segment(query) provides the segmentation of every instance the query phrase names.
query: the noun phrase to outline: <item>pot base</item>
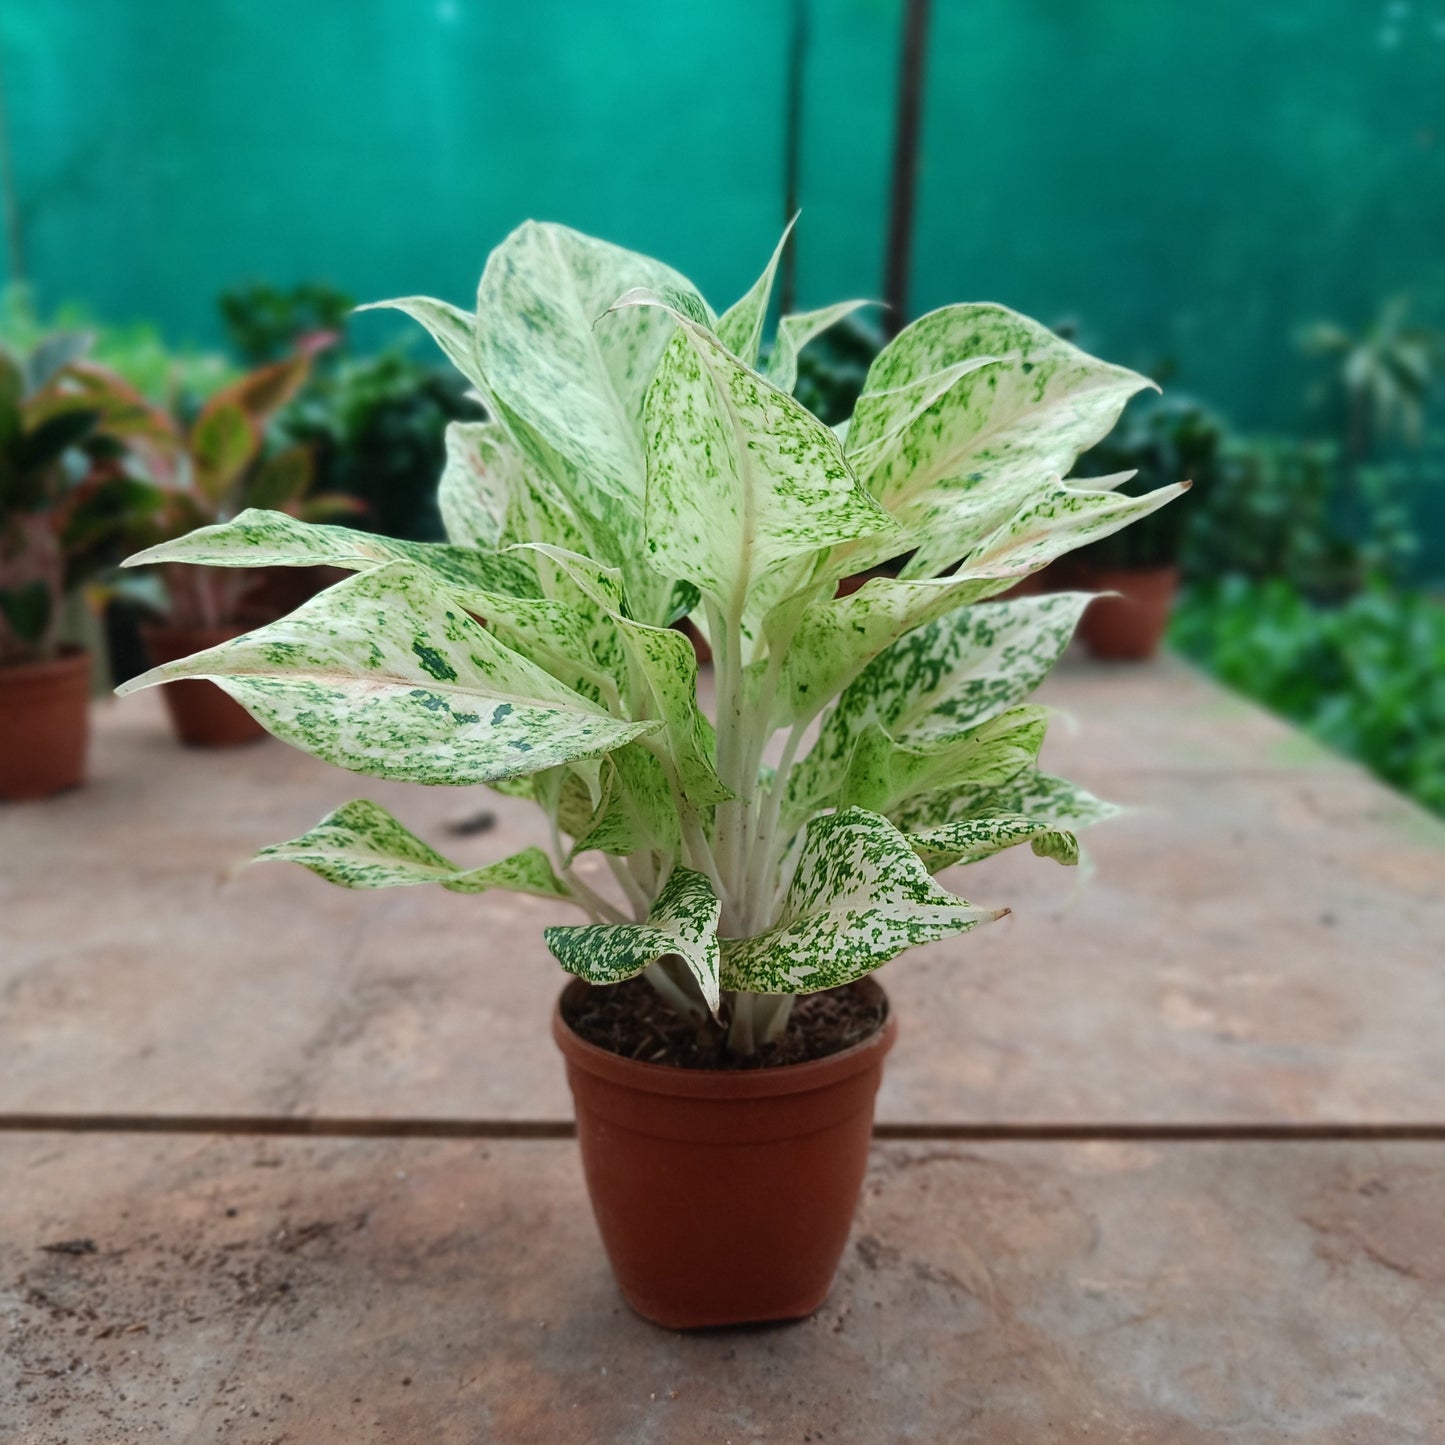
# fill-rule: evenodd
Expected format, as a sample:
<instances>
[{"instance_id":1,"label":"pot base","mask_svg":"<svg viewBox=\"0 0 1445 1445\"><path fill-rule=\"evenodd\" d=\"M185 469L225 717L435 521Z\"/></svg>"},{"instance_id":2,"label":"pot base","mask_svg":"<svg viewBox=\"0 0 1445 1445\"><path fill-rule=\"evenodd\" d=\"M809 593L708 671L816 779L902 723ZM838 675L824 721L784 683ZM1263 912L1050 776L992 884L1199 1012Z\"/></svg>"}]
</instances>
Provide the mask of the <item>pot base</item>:
<instances>
[{"instance_id":1,"label":"pot base","mask_svg":"<svg viewBox=\"0 0 1445 1445\"><path fill-rule=\"evenodd\" d=\"M578 1138L594 1214L623 1297L639 1315L672 1329L691 1329L800 1319L814 1312L826 1299L846 1241L867 1165L874 1099L897 1026L888 1014L878 1032L850 1049L809 1063L752 1070L695 1070L640 1063L587 1044L567 1026L560 1007L554 1015L553 1034L564 1055L576 1109Z\"/></svg>"},{"instance_id":2,"label":"pot base","mask_svg":"<svg viewBox=\"0 0 1445 1445\"><path fill-rule=\"evenodd\" d=\"M1121 594L1098 597L1089 604L1079 624L1078 632L1090 654L1098 660L1140 661L1155 657L1166 631L1180 573L1175 565L1140 569L1090 569L1080 582L1088 589Z\"/></svg>"},{"instance_id":3,"label":"pot base","mask_svg":"<svg viewBox=\"0 0 1445 1445\"><path fill-rule=\"evenodd\" d=\"M79 786L84 780L89 727L90 654L71 647L55 659L0 669L0 800L18 801L41 799Z\"/></svg>"}]
</instances>

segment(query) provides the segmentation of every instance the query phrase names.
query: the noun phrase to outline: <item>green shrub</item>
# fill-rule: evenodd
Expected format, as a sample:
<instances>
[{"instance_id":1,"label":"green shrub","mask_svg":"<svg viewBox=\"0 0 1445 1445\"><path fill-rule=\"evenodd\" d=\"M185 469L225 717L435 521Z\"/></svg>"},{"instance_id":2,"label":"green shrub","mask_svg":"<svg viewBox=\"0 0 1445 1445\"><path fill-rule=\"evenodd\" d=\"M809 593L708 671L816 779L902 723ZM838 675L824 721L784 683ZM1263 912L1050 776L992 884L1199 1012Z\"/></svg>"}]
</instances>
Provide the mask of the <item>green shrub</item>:
<instances>
[{"instance_id":1,"label":"green shrub","mask_svg":"<svg viewBox=\"0 0 1445 1445\"><path fill-rule=\"evenodd\" d=\"M1282 579L1258 583L1234 576L1214 587L1192 589L1176 611L1171 634L1174 645L1232 686L1298 723L1326 744L1361 761L1376 774L1445 815L1445 605L1417 592L1395 593L1377 584L1340 606L1326 608L1304 599Z\"/></svg>"}]
</instances>

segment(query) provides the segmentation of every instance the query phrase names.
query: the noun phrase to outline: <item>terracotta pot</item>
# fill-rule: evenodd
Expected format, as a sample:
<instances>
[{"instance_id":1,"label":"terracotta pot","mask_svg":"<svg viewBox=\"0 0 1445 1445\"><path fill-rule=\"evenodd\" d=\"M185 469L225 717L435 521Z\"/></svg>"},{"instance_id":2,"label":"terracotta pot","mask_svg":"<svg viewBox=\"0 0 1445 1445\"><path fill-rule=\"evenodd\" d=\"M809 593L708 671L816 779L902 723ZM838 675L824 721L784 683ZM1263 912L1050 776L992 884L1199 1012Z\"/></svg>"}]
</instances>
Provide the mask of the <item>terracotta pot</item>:
<instances>
[{"instance_id":1,"label":"terracotta pot","mask_svg":"<svg viewBox=\"0 0 1445 1445\"><path fill-rule=\"evenodd\" d=\"M1091 569L1079 579L1079 585L1089 590L1118 592L1121 596L1099 597L1088 605L1079 626L1079 634L1091 655L1102 660L1144 660L1155 656L1167 626L1178 584L1179 570L1173 565L1142 569Z\"/></svg>"},{"instance_id":2,"label":"terracotta pot","mask_svg":"<svg viewBox=\"0 0 1445 1445\"><path fill-rule=\"evenodd\" d=\"M88 734L91 654L78 648L67 648L54 660L0 668L0 800L40 799L80 785L84 779Z\"/></svg>"},{"instance_id":3,"label":"terracotta pot","mask_svg":"<svg viewBox=\"0 0 1445 1445\"><path fill-rule=\"evenodd\" d=\"M583 1166L599 1231L622 1294L637 1313L669 1328L683 1329L801 1318L824 1303L842 1253L866 1169L875 1096L897 1027L890 1013L873 1037L839 1054L804 1064L739 1071L693 1070L635 1062L585 1042L566 1024L560 1002L552 1023L573 1094ZM573 981L563 998L587 985Z\"/></svg>"},{"instance_id":4,"label":"terracotta pot","mask_svg":"<svg viewBox=\"0 0 1445 1445\"><path fill-rule=\"evenodd\" d=\"M165 684L161 689L177 738L188 746L223 747L250 742L265 736L265 729L217 685L205 679L188 679ZM244 627L180 627L165 625L146 625L141 632L148 660L152 667L204 650L243 634Z\"/></svg>"}]
</instances>

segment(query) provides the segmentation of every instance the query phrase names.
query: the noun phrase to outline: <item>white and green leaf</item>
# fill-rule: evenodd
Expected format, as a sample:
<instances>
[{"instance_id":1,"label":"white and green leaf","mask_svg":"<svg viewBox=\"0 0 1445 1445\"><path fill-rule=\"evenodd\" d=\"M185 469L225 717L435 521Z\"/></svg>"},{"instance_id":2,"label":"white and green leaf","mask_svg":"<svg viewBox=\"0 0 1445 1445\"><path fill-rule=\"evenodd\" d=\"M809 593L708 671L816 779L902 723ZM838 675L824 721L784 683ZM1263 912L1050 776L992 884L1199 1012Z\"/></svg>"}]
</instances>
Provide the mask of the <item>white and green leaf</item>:
<instances>
[{"instance_id":1,"label":"white and green leaf","mask_svg":"<svg viewBox=\"0 0 1445 1445\"><path fill-rule=\"evenodd\" d=\"M883 816L858 808L815 818L809 826L777 925L761 935L723 941L723 986L728 989L770 994L808 993L845 984L863 976L910 947L962 933L1009 910L976 908L938 886L906 838Z\"/></svg>"},{"instance_id":2,"label":"white and green leaf","mask_svg":"<svg viewBox=\"0 0 1445 1445\"><path fill-rule=\"evenodd\" d=\"M848 432L848 455L871 492L898 518L915 552L904 573L909 577L933 576L965 555L977 538L1004 524L1042 477L1066 474L1079 454L1101 439L1112 427L1128 398L1151 383L1132 372L1096 360L1031 320L998 305L974 304L944 307L907 326L875 359Z\"/></svg>"},{"instance_id":3,"label":"white and green leaf","mask_svg":"<svg viewBox=\"0 0 1445 1445\"><path fill-rule=\"evenodd\" d=\"M780 319L775 340L765 370L768 381L790 395L796 388L800 353L809 342L854 312L871 303L865 300L850 300L808 312L791 314Z\"/></svg>"},{"instance_id":4,"label":"white and green leaf","mask_svg":"<svg viewBox=\"0 0 1445 1445\"><path fill-rule=\"evenodd\" d=\"M544 897L570 898L567 886L557 878L544 851L532 846L498 862L470 869L459 868L405 828L388 811L365 799L343 805L299 837L261 849L257 859L296 862L329 882L352 889L367 889L435 883L453 892L474 894L502 888Z\"/></svg>"},{"instance_id":5,"label":"white and green leaf","mask_svg":"<svg viewBox=\"0 0 1445 1445\"><path fill-rule=\"evenodd\" d=\"M745 295L721 316L715 333L725 346L748 367L756 367L776 272L796 220L790 220L761 275Z\"/></svg>"},{"instance_id":6,"label":"white and green leaf","mask_svg":"<svg viewBox=\"0 0 1445 1445\"><path fill-rule=\"evenodd\" d=\"M529 597L540 596L535 570L524 556L450 544L418 542L376 535L340 525L305 523L283 512L249 508L230 521L207 526L134 554L121 565L128 567L173 563L242 567L327 565L359 572L402 560L447 586Z\"/></svg>"},{"instance_id":7,"label":"white and green leaf","mask_svg":"<svg viewBox=\"0 0 1445 1445\"><path fill-rule=\"evenodd\" d=\"M543 932L546 944L565 970L596 985L614 984L635 976L659 959L673 954L681 958L699 986L710 1010L716 1015L720 1002L720 950L716 930L721 906L705 875L680 867L673 870L644 923L550 927Z\"/></svg>"},{"instance_id":8,"label":"white and green leaf","mask_svg":"<svg viewBox=\"0 0 1445 1445\"><path fill-rule=\"evenodd\" d=\"M122 687L121 693L187 676L214 679L276 735L330 762L358 772L431 784L490 782L600 755L658 728L660 723L618 720L491 636L469 616L453 595L409 562L395 562L339 583L282 620L203 652L158 667Z\"/></svg>"},{"instance_id":9,"label":"white and green leaf","mask_svg":"<svg viewBox=\"0 0 1445 1445\"><path fill-rule=\"evenodd\" d=\"M678 326L647 393L644 414L647 442L647 545L652 564L668 575L690 580L729 618L740 619L744 635L752 635L774 603L808 579L820 551L839 541L895 529L892 521L860 487L835 436L803 407L741 362L710 332L677 313ZM656 296L636 292L619 303L621 309L668 310Z\"/></svg>"}]
</instances>

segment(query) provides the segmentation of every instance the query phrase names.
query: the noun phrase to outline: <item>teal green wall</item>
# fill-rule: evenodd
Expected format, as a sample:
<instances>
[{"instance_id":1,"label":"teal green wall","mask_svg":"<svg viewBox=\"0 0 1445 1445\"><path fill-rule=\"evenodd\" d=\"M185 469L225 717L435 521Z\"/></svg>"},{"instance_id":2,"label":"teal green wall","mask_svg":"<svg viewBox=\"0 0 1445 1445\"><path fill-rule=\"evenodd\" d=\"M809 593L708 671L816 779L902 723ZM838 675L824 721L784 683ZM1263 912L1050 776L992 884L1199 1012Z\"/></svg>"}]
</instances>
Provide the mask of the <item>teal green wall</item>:
<instances>
[{"instance_id":1,"label":"teal green wall","mask_svg":"<svg viewBox=\"0 0 1445 1445\"><path fill-rule=\"evenodd\" d=\"M175 338L214 338L214 293L241 278L328 278L363 299L421 290L465 301L491 244L525 215L556 218L667 257L724 302L754 276L779 229L786 0L526 0L9 0L0 12L0 46L30 271L44 302L79 297L108 319L156 318ZM1084 341L1126 362L1175 358L1179 382L1216 400L1242 422L1285 424L1297 418L1303 378L1290 333L1319 314L1356 321L1387 292L1410 288L1445 322L1445 0L1208 0L936 0L920 177L915 308L965 296L1001 299L1052 321L1077 318ZM900 0L812 0L798 295L803 304L880 289Z\"/></svg>"}]
</instances>

